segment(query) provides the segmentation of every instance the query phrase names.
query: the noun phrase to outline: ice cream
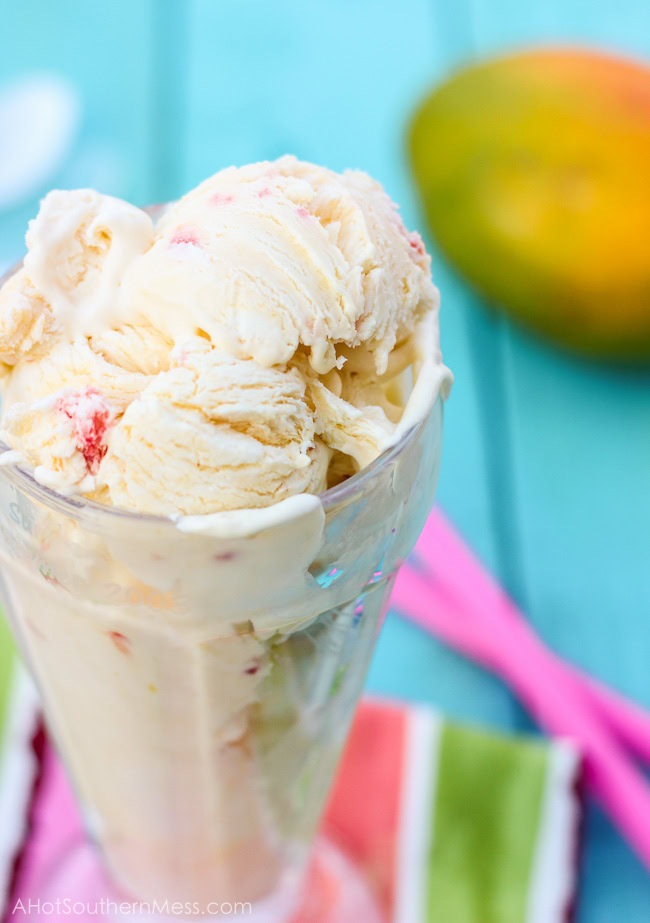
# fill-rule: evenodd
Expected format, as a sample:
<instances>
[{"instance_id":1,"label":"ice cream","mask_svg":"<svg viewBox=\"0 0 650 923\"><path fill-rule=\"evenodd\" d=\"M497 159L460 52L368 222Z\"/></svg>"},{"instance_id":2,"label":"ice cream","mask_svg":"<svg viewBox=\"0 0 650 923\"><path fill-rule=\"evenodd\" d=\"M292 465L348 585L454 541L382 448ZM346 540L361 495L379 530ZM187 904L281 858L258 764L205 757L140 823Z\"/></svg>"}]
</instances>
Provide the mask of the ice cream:
<instances>
[{"instance_id":1,"label":"ice cream","mask_svg":"<svg viewBox=\"0 0 650 923\"><path fill-rule=\"evenodd\" d=\"M396 208L380 186L361 172L337 173L286 157L278 161L222 170L169 208L154 227L148 215L128 204L88 190L49 193L27 234L28 252L22 269L0 290L0 358L5 364L2 425L8 442L34 467L39 481L62 491L76 490L107 503L143 512L193 514L269 505L301 491L317 493L326 487L328 468L348 474L373 460L389 442L401 415L403 395L393 404L386 385L413 363L412 342L420 322L437 311L437 293L430 278L429 261L418 235L407 233Z\"/></svg>"},{"instance_id":2,"label":"ice cream","mask_svg":"<svg viewBox=\"0 0 650 923\"><path fill-rule=\"evenodd\" d=\"M438 345L437 297L422 240L406 230L393 203L378 184L360 172L340 174L288 158L220 172L164 211L157 222L131 205L88 190L50 193L28 231L25 264L0 290L3 437L10 448L0 458L0 533L6 606L44 697L49 719L112 872L127 892L141 899L268 901L302 865L361 685L396 568L412 546L431 502L439 454L441 411L437 395L447 380ZM346 491L346 480L402 439L396 452Z\"/></svg>"}]
</instances>

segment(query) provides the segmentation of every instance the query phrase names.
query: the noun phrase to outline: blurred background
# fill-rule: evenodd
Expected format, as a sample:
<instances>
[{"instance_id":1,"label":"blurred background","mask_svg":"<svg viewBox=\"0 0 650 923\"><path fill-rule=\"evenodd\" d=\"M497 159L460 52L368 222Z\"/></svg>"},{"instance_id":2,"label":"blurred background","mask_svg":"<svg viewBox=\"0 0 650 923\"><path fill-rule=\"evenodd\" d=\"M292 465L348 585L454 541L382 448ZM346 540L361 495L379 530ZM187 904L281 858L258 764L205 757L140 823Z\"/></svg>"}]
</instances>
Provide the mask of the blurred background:
<instances>
[{"instance_id":1,"label":"blurred background","mask_svg":"<svg viewBox=\"0 0 650 923\"><path fill-rule=\"evenodd\" d=\"M22 255L24 230L42 195L52 187L92 186L142 205L172 199L221 167L292 153L338 170L357 166L378 178L401 207L406 226L421 228L434 257L434 279L442 292L442 350L457 379L448 408L439 502L473 548L532 619L537 631L560 654L650 708L650 377L646 366L585 359L552 345L488 306L435 250L409 161L408 126L425 95L451 72L485 56L540 43L580 43L646 60L650 59L650 7L646 0L454 0L295 0L219 2L212 0L116 0L98 5L76 0L5 5L0 73L0 266L7 267ZM504 685L390 613L369 677L372 691L434 703L449 714L506 729L531 730L533 725ZM650 877L596 808L589 809L580 920L589 923L645 923L650 917ZM592 92L600 93L596 72Z\"/></svg>"}]
</instances>

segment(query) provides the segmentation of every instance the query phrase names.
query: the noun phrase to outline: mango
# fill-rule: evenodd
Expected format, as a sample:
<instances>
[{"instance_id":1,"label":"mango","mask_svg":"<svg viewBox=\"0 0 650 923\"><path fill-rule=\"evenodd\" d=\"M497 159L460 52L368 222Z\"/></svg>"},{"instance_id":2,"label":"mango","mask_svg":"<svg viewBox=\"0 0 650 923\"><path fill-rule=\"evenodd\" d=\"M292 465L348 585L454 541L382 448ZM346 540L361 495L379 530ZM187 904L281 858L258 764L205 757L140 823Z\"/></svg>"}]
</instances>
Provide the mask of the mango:
<instances>
[{"instance_id":1,"label":"mango","mask_svg":"<svg viewBox=\"0 0 650 923\"><path fill-rule=\"evenodd\" d=\"M418 109L410 126L409 143L412 165L433 235L444 254L486 298L552 339L584 353L633 361L650 358L650 69L642 64L586 50L543 48L487 60L459 71L430 94Z\"/></svg>"}]
</instances>

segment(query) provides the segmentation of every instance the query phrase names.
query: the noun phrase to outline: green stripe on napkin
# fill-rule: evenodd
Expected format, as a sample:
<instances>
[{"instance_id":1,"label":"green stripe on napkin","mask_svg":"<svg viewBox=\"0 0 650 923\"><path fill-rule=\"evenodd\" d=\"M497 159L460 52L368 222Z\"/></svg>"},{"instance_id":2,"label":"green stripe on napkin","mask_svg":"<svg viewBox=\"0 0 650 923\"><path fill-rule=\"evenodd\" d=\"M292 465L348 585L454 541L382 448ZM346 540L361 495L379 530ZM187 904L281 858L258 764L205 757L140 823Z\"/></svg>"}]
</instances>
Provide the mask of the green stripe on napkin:
<instances>
[{"instance_id":1,"label":"green stripe on napkin","mask_svg":"<svg viewBox=\"0 0 650 923\"><path fill-rule=\"evenodd\" d=\"M14 672L15 650L12 638L4 616L0 609L0 742L2 739L6 723L7 711L11 686Z\"/></svg>"},{"instance_id":2,"label":"green stripe on napkin","mask_svg":"<svg viewBox=\"0 0 650 923\"><path fill-rule=\"evenodd\" d=\"M483 923L523 923L528 917L528 892L538 838L549 756L549 746L540 743L497 737L477 730L446 724L442 730L439 743L432 840L429 859L427 907L427 920L442 923L467 923L474 920Z\"/></svg>"}]
</instances>

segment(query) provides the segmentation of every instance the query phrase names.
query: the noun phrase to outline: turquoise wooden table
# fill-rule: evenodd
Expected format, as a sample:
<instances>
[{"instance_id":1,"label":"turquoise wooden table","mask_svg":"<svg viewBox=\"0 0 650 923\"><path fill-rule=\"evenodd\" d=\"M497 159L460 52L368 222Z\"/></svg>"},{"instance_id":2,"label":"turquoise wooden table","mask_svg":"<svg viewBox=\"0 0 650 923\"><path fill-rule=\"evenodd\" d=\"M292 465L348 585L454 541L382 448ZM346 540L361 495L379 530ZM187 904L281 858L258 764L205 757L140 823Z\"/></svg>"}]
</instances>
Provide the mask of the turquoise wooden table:
<instances>
[{"instance_id":1,"label":"turquoise wooden table","mask_svg":"<svg viewBox=\"0 0 650 923\"><path fill-rule=\"evenodd\" d=\"M222 166L276 156L287 151L335 167L358 166L377 176L402 206L407 225L422 225L404 154L404 125L419 96L451 67L477 54L536 40L583 40L650 57L650 7L646 0L456 0L338 0L217 3L212 0L113 0L108 4L89 4L81 0L4 5L0 87L36 69L65 76L82 96L82 126L63 166L47 185L91 185L142 203L171 198ZM559 652L650 708L650 574L650 376L588 364L552 350L493 314L436 258L434 275L443 295L442 335L446 358L457 378L447 411L445 452L439 501L475 549L527 611L540 633ZM431 702L453 714L509 729L531 729L527 716L500 683L390 614L369 676L372 690ZM594 806L589 808L580 923L646 923L650 918L650 878ZM0 215L0 263L21 254L24 226L44 189L37 189L29 200Z\"/></svg>"}]
</instances>

